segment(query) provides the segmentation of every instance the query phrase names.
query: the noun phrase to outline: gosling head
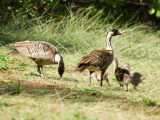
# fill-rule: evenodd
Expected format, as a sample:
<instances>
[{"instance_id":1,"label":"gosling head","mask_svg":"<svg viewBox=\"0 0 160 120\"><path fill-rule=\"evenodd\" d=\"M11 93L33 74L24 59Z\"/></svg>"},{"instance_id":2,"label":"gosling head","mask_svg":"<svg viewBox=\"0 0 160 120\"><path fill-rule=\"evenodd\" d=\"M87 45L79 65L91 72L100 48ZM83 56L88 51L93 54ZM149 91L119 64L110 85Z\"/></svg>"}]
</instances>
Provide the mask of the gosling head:
<instances>
[{"instance_id":1,"label":"gosling head","mask_svg":"<svg viewBox=\"0 0 160 120\"><path fill-rule=\"evenodd\" d=\"M124 67L129 70L130 68L130 64L128 62L124 62L121 66L122 67Z\"/></svg>"}]
</instances>

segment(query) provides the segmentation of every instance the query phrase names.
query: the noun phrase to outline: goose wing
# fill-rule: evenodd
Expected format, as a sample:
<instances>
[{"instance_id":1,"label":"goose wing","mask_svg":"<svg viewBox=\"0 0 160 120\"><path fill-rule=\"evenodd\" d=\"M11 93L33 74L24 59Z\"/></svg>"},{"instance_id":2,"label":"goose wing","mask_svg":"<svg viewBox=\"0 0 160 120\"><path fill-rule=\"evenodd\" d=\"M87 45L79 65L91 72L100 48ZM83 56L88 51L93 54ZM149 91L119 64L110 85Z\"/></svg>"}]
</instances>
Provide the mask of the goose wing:
<instances>
[{"instance_id":1,"label":"goose wing","mask_svg":"<svg viewBox=\"0 0 160 120\"><path fill-rule=\"evenodd\" d=\"M18 42L15 44L11 44L10 47L15 48L18 52L27 57L35 58L37 59L41 59L46 60L44 59L49 59L53 58L55 54L59 53L57 48L53 45L47 42L37 41L25 41L23 42Z\"/></svg>"},{"instance_id":2,"label":"goose wing","mask_svg":"<svg viewBox=\"0 0 160 120\"><path fill-rule=\"evenodd\" d=\"M102 50L96 50L92 51L88 54L87 55L82 57L79 62L80 63L77 63L78 66L82 64L90 65L95 66L103 66L108 63L109 64L112 62L113 58L113 56L112 51Z\"/></svg>"}]
</instances>

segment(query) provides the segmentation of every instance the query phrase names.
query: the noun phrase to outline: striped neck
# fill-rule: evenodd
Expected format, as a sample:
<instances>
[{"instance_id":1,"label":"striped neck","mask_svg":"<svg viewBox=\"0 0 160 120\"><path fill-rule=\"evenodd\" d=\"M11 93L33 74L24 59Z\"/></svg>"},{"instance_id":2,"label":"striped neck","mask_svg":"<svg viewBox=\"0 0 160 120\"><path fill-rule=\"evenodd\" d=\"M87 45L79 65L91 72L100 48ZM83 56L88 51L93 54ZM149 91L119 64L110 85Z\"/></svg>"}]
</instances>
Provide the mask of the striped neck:
<instances>
[{"instance_id":1,"label":"striped neck","mask_svg":"<svg viewBox=\"0 0 160 120\"><path fill-rule=\"evenodd\" d=\"M114 50L112 48L111 41L111 37L108 38L107 36L106 41L106 50Z\"/></svg>"}]
</instances>

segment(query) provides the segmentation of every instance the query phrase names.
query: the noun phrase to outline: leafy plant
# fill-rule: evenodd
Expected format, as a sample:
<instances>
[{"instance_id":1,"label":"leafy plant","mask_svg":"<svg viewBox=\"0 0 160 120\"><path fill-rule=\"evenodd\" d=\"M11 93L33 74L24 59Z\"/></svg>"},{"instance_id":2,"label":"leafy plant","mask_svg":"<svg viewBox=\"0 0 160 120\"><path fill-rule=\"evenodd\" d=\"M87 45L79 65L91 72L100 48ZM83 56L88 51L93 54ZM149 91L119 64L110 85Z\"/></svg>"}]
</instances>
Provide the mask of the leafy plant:
<instances>
[{"instance_id":1,"label":"leafy plant","mask_svg":"<svg viewBox=\"0 0 160 120\"><path fill-rule=\"evenodd\" d=\"M150 14L152 15L153 14L157 15L155 16L159 18L160 16L160 1L158 0L152 0L152 4L149 5L150 8L149 13Z\"/></svg>"}]
</instances>

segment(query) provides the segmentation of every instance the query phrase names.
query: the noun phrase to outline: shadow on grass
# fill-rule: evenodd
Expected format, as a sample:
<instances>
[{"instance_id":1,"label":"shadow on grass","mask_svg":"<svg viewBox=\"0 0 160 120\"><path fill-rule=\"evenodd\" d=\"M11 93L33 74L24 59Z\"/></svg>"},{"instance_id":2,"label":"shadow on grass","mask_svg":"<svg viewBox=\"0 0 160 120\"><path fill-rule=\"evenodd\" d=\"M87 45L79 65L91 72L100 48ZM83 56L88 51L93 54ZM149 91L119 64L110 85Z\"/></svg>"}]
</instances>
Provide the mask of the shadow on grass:
<instances>
[{"instance_id":1,"label":"shadow on grass","mask_svg":"<svg viewBox=\"0 0 160 120\"><path fill-rule=\"evenodd\" d=\"M54 97L57 97L65 99L70 99L83 102L95 102L101 100L108 99L123 100L127 98L125 97L113 96L109 96L101 95L103 94L96 90L85 89L83 90L74 90L68 87L59 86L55 84L46 83L34 82L23 80L17 80L13 79L15 80L6 81L8 82L2 81L0 85L2 89L1 88L0 93L2 96L7 94L8 95L13 95L25 93L30 94L34 97L48 95L55 95ZM57 94L59 95L57 96L56 94Z\"/></svg>"}]
</instances>

